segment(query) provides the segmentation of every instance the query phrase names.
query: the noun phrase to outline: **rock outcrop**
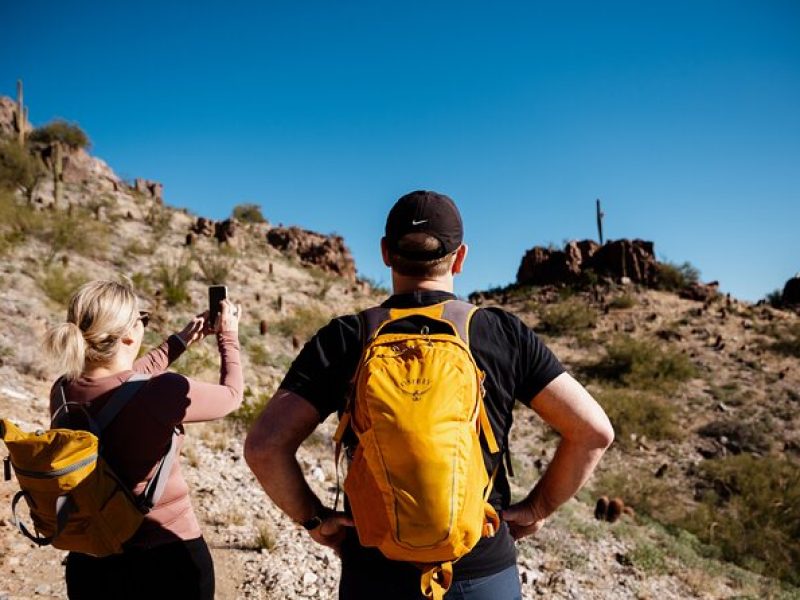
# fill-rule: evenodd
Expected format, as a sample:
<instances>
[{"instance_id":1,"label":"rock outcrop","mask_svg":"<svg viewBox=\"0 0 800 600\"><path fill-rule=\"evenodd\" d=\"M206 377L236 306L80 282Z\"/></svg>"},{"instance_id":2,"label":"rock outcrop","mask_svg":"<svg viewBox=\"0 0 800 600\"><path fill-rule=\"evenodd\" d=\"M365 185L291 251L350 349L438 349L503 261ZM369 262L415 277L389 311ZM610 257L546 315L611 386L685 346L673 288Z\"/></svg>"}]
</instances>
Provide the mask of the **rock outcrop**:
<instances>
[{"instance_id":1,"label":"rock outcrop","mask_svg":"<svg viewBox=\"0 0 800 600\"><path fill-rule=\"evenodd\" d=\"M799 273L787 281L783 289L781 300L782 304L786 306L800 306L800 273Z\"/></svg>"},{"instance_id":2,"label":"rock outcrop","mask_svg":"<svg viewBox=\"0 0 800 600\"><path fill-rule=\"evenodd\" d=\"M354 260L342 237L335 235L324 235L294 226L289 228L277 227L269 230L266 235L266 240L270 245L284 253L297 256L301 262L316 266L326 271L334 273L350 281L356 281L356 272Z\"/></svg>"},{"instance_id":3,"label":"rock outcrop","mask_svg":"<svg viewBox=\"0 0 800 600\"><path fill-rule=\"evenodd\" d=\"M517 283L524 285L545 285L575 283L586 273L590 271L598 275L620 280L625 276L632 282L651 286L656 283L658 274L658 265L654 252L654 245L651 241L622 239L608 242L602 246L591 240L575 241L568 242L562 251L543 247L535 247L528 251L523 258L517 273Z\"/></svg>"}]
</instances>

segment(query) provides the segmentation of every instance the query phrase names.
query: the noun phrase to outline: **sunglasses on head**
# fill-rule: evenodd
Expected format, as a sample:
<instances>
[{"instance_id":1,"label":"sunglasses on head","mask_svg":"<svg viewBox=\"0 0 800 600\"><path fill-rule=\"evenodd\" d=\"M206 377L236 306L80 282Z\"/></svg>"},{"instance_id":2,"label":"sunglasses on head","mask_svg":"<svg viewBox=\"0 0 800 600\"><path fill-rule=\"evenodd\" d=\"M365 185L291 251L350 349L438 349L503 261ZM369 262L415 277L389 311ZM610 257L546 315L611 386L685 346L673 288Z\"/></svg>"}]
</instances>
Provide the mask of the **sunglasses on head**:
<instances>
[{"instance_id":1,"label":"sunglasses on head","mask_svg":"<svg viewBox=\"0 0 800 600\"><path fill-rule=\"evenodd\" d=\"M146 311L139 311L139 315L138 319L142 322L143 327L147 327L150 320L150 313Z\"/></svg>"}]
</instances>

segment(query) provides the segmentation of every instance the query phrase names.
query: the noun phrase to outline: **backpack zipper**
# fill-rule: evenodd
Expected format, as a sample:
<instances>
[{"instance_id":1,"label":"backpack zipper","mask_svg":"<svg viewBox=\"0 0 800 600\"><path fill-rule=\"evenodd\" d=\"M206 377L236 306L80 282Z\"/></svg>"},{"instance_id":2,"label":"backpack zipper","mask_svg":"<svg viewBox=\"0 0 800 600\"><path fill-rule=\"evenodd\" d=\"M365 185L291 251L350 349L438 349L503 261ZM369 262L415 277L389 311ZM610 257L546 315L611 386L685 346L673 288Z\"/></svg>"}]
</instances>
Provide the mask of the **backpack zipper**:
<instances>
[{"instance_id":1,"label":"backpack zipper","mask_svg":"<svg viewBox=\"0 0 800 600\"><path fill-rule=\"evenodd\" d=\"M63 468L45 472L31 471L17 467L18 466L12 464L16 473L23 476L38 479L44 479L57 478L66 475L82 468L97 460L98 454L94 453L81 460L78 462Z\"/></svg>"}]
</instances>

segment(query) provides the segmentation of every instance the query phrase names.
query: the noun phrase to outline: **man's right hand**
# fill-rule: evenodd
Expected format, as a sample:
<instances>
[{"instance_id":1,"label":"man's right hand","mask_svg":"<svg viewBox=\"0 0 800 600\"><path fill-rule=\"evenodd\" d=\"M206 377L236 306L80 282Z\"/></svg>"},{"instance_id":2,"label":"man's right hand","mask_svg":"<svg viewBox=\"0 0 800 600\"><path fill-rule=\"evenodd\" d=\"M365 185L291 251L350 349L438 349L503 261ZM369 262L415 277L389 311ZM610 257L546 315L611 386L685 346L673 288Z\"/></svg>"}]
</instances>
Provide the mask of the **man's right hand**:
<instances>
[{"instance_id":1,"label":"man's right hand","mask_svg":"<svg viewBox=\"0 0 800 600\"><path fill-rule=\"evenodd\" d=\"M352 518L342 512L335 512L326 517L318 527L309 531L309 533L314 541L320 544L332 548L339 556L341 545L346 535L346 528L355 526Z\"/></svg>"}]
</instances>

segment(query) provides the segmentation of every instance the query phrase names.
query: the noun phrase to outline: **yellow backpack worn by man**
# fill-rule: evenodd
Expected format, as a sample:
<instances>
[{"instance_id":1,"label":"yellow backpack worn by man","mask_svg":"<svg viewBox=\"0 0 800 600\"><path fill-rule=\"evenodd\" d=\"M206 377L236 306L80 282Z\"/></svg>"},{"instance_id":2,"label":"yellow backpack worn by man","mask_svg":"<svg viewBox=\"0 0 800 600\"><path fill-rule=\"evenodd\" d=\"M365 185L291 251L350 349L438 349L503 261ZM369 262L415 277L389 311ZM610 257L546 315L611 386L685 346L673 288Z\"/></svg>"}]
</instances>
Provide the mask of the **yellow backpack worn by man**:
<instances>
[{"instance_id":1,"label":"yellow backpack worn by man","mask_svg":"<svg viewBox=\"0 0 800 600\"><path fill-rule=\"evenodd\" d=\"M492 483L484 465L479 436L484 435L490 452L499 452L483 403L483 373L478 369L468 344L469 319L476 307L454 300L428 307L411 309L372 308L362 314L368 341L356 375L353 396L334 436L339 446L348 427L354 432L358 441L344 485L361 544L378 548L387 558L418 563L423 570L421 588L426 597L441 598L452 581L452 562L470 551L482 536L493 536L499 525L497 513L487 501ZM393 324L408 321L411 316L422 324L417 332L392 332ZM446 333L431 333L436 325Z\"/></svg>"}]
</instances>

